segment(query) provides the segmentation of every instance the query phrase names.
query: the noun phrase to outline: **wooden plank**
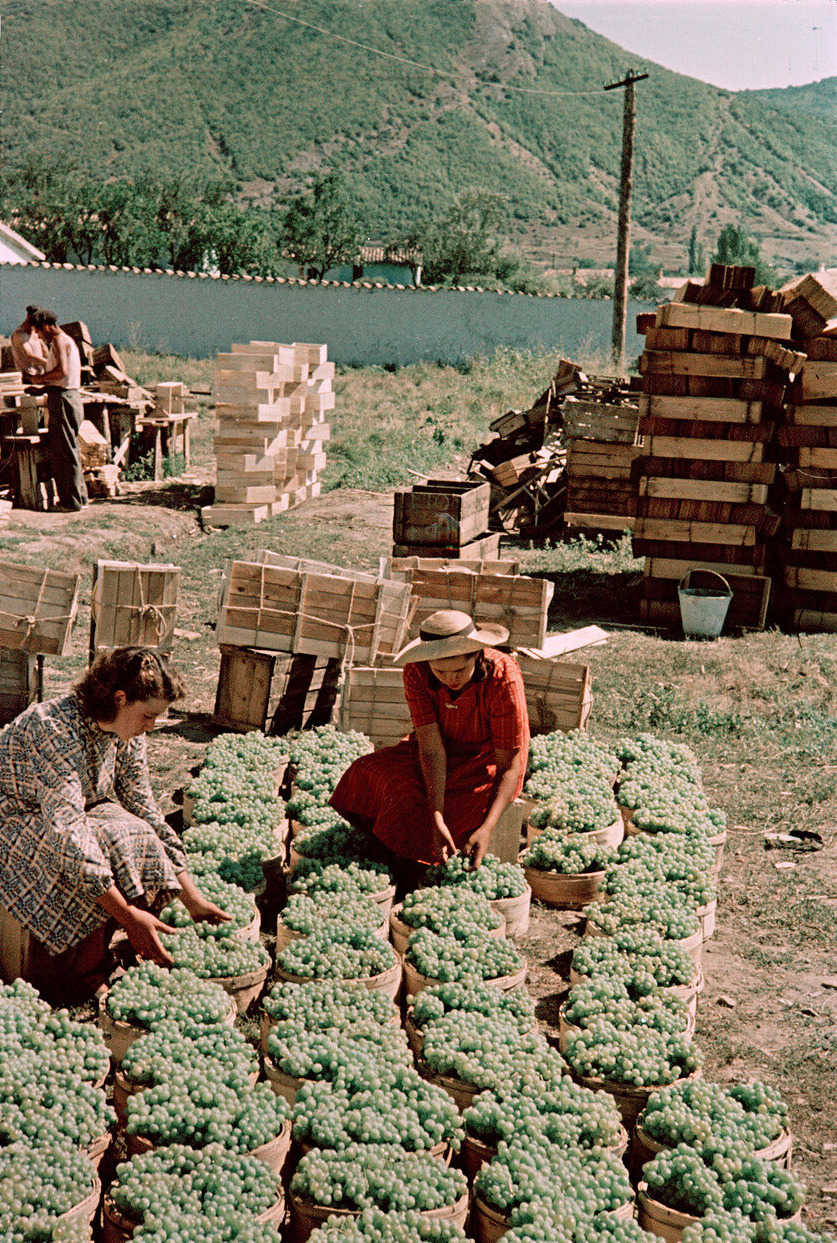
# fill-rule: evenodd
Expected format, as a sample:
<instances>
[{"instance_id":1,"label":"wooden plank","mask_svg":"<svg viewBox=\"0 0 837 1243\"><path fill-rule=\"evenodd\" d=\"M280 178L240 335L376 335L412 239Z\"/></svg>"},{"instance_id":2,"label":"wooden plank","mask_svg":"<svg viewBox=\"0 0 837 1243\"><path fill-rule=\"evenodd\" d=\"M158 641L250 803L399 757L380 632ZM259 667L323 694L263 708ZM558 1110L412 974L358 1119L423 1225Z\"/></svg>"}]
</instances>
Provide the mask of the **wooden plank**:
<instances>
[{"instance_id":1,"label":"wooden plank","mask_svg":"<svg viewBox=\"0 0 837 1243\"><path fill-rule=\"evenodd\" d=\"M780 340L791 340L793 322L790 315L750 312L734 308L720 308L689 303L670 302L657 308L656 326L692 328L708 331L772 338Z\"/></svg>"},{"instance_id":2,"label":"wooden plank","mask_svg":"<svg viewBox=\"0 0 837 1243\"><path fill-rule=\"evenodd\" d=\"M649 557L646 562L645 573L647 577L675 579L679 581L687 574L690 569L706 569L715 571L725 577L731 570L731 566L727 563L708 560L698 560ZM737 564L734 571L736 575L744 576L757 575L757 567Z\"/></svg>"},{"instance_id":3,"label":"wooden plank","mask_svg":"<svg viewBox=\"0 0 837 1243\"><path fill-rule=\"evenodd\" d=\"M829 470L837 470L837 449L818 447L801 447L797 449L799 467L816 467Z\"/></svg>"},{"instance_id":4,"label":"wooden plank","mask_svg":"<svg viewBox=\"0 0 837 1243\"><path fill-rule=\"evenodd\" d=\"M693 419L699 422L761 423L764 413L763 402L751 402L730 398L670 397L642 394L639 400L639 412L641 416L676 419Z\"/></svg>"},{"instance_id":5,"label":"wooden plank","mask_svg":"<svg viewBox=\"0 0 837 1243\"><path fill-rule=\"evenodd\" d=\"M837 592L837 572L790 566L786 566L784 572L784 580L787 586L816 591Z\"/></svg>"},{"instance_id":6,"label":"wooden plank","mask_svg":"<svg viewBox=\"0 0 837 1243\"><path fill-rule=\"evenodd\" d=\"M785 408L788 422L799 426L822 427L837 427L837 405L829 405L813 403L807 404L791 403Z\"/></svg>"},{"instance_id":7,"label":"wooden plank","mask_svg":"<svg viewBox=\"0 0 837 1243\"><path fill-rule=\"evenodd\" d=\"M837 490L822 488L802 488L799 508L832 512L837 512Z\"/></svg>"},{"instance_id":8,"label":"wooden plank","mask_svg":"<svg viewBox=\"0 0 837 1243\"><path fill-rule=\"evenodd\" d=\"M635 516L629 515L598 513L564 512L564 521L567 526L581 529L625 531L631 530L635 522Z\"/></svg>"},{"instance_id":9,"label":"wooden plank","mask_svg":"<svg viewBox=\"0 0 837 1243\"><path fill-rule=\"evenodd\" d=\"M651 456L682 458L693 458L707 460L761 463L763 459L763 444L741 441L712 440L699 438L655 436L648 437L647 452Z\"/></svg>"},{"instance_id":10,"label":"wooden plank","mask_svg":"<svg viewBox=\"0 0 837 1243\"><path fill-rule=\"evenodd\" d=\"M644 476L639 481L639 495L649 497L712 501L734 503L751 503L763 504L767 501L768 485L744 483L650 477Z\"/></svg>"},{"instance_id":11,"label":"wooden plank","mask_svg":"<svg viewBox=\"0 0 837 1243\"><path fill-rule=\"evenodd\" d=\"M819 552L837 553L837 530L821 529L803 529L797 528L792 532L791 547L795 549Z\"/></svg>"},{"instance_id":12,"label":"wooden plank","mask_svg":"<svg viewBox=\"0 0 837 1243\"><path fill-rule=\"evenodd\" d=\"M418 545L394 543L391 555L396 558L413 557L439 559L453 563L486 560L497 560L499 557L501 532L482 534L479 538L462 545L454 546L448 544L438 545Z\"/></svg>"},{"instance_id":13,"label":"wooden plank","mask_svg":"<svg viewBox=\"0 0 837 1243\"><path fill-rule=\"evenodd\" d=\"M700 376L739 380L744 379L763 379L768 373L768 360L763 357L736 357L718 354L668 351L658 351L646 349L641 356L639 369L641 374Z\"/></svg>"},{"instance_id":14,"label":"wooden plank","mask_svg":"<svg viewBox=\"0 0 837 1243\"><path fill-rule=\"evenodd\" d=\"M837 598L832 611L804 609L798 609L794 611L793 616L794 626L798 631L806 633L837 633Z\"/></svg>"},{"instance_id":15,"label":"wooden plank","mask_svg":"<svg viewBox=\"0 0 837 1243\"><path fill-rule=\"evenodd\" d=\"M679 521L674 519L637 518L633 527L636 539L669 540L678 542L749 546L755 546L757 539L757 532L755 526L734 524L718 524L706 522Z\"/></svg>"}]
</instances>

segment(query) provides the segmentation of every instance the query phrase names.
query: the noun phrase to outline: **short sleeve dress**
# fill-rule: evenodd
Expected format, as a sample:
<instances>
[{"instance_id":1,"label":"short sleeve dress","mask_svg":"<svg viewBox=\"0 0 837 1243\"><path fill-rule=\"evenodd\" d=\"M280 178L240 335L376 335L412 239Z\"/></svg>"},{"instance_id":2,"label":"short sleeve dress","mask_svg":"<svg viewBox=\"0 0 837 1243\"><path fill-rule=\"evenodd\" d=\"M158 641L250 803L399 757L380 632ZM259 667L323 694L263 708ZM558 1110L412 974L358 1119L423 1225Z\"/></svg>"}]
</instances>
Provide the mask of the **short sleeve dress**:
<instances>
[{"instance_id":1,"label":"short sleeve dress","mask_svg":"<svg viewBox=\"0 0 837 1243\"><path fill-rule=\"evenodd\" d=\"M482 822L490 805L496 774L495 750L523 749L523 762L514 798L521 794L529 746L528 714L520 669L513 657L490 648L484 650L485 675L455 694L434 679L426 661L407 665L404 670L404 688L414 728L438 723L446 753L447 773L444 810L445 820L458 847ZM329 803L348 820L370 823L374 835L400 857L431 863L432 823L420 766L415 733L397 745L361 757L351 765L339 782Z\"/></svg>"},{"instance_id":2,"label":"short sleeve dress","mask_svg":"<svg viewBox=\"0 0 837 1243\"><path fill-rule=\"evenodd\" d=\"M0 904L53 955L81 942L108 918L95 900L115 884L129 902L181 890L177 875L187 863L179 840L163 817L150 788L144 736L125 742L102 730L84 713L80 697L74 693L28 708L0 733Z\"/></svg>"}]
</instances>

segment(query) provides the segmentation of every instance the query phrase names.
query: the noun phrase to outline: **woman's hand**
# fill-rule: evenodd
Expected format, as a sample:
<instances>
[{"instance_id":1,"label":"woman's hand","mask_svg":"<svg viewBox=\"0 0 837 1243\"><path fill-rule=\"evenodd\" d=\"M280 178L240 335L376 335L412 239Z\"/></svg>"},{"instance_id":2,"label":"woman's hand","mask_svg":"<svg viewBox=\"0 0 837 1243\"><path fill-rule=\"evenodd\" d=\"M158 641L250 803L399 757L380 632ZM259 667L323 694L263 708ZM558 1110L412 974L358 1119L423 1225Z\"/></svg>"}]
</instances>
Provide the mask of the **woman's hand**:
<instances>
[{"instance_id":1,"label":"woman's hand","mask_svg":"<svg viewBox=\"0 0 837 1243\"><path fill-rule=\"evenodd\" d=\"M470 859L471 866L474 870L480 867L487 852L493 829L493 825L487 828L483 824L471 834L462 847L462 853Z\"/></svg>"},{"instance_id":2,"label":"woman's hand","mask_svg":"<svg viewBox=\"0 0 837 1243\"><path fill-rule=\"evenodd\" d=\"M229 914L208 899L198 888L191 876L186 871L178 874L177 878L181 886L180 899L195 922L205 921L214 924L226 923L232 918Z\"/></svg>"},{"instance_id":3,"label":"woman's hand","mask_svg":"<svg viewBox=\"0 0 837 1243\"><path fill-rule=\"evenodd\" d=\"M458 852L451 833L441 813L436 812L432 818L432 838L431 845L434 857L440 862L445 862Z\"/></svg>"},{"instance_id":4,"label":"woman's hand","mask_svg":"<svg viewBox=\"0 0 837 1243\"><path fill-rule=\"evenodd\" d=\"M159 933L164 932L176 932L177 930L164 923L151 913L130 905L123 915L121 921L130 942L139 957L151 960L161 966L168 967L173 966L173 959L163 945Z\"/></svg>"}]
</instances>

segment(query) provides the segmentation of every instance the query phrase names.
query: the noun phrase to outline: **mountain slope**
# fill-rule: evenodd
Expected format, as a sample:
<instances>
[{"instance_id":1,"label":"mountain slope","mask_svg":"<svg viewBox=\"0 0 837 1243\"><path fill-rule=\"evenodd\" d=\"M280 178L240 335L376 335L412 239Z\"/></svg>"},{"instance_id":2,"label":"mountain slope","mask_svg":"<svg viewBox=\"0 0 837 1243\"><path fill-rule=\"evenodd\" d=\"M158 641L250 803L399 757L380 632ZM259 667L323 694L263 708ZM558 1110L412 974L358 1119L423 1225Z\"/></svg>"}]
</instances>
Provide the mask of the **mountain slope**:
<instances>
[{"instance_id":1,"label":"mountain slope","mask_svg":"<svg viewBox=\"0 0 837 1243\"><path fill-rule=\"evenodd\" d=\"M643 62L541 0L277 0L262 8L243 0L87 0L81 7L64 0L9 0L4 22L5 161L13 169L30 156L70 161L97 177L125 177L150 169L160 174L229 176L244 195L265 203L298 187L310 171L337 165L348 175L375 237L395 238L428 213L440 210L457 190L480 186L507 199L511 233L531 254L565 263L588 253L606 259L613 252L619 185L623 92L601 90L631 69L651 74L638 86L634 181L635 236L650 243L660 262L682 262L691 227L711 247L725 222L743 222L769 257L791 260L809 255L837 264L837 97L833 82L789 91L731 94Z\"/></svg>"}]
</instances>

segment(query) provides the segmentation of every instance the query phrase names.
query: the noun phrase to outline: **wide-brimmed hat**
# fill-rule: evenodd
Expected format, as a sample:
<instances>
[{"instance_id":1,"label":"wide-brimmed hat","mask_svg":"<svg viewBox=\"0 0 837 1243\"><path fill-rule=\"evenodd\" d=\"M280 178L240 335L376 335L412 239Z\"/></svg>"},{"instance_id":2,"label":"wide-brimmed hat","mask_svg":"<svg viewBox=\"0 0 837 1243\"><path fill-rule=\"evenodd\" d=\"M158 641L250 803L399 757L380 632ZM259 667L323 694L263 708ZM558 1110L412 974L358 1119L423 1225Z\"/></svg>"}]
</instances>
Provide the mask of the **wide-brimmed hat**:
<instances>
[{"instance_id":1,"label":"wide-brimmed hat","mask_svg":"<svg viewBox=\"0 0 837 1243\"><path fill-rule=\"evenodd\" d=\"M394 664L400 666L421 661L441 660L449 657L477 652L486 647L494 647L507 643L510 632L502 625L487 623L477 627L469 615L459 610L438 610L427 617L422 624L418 637L406 645L393 659Z\"/></svg>"}]
</instances>

